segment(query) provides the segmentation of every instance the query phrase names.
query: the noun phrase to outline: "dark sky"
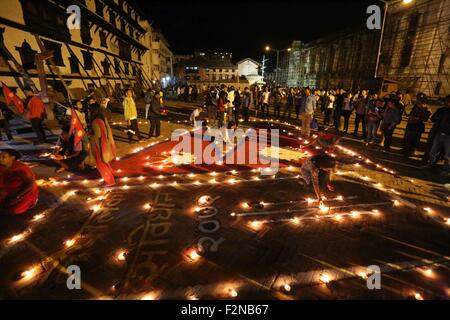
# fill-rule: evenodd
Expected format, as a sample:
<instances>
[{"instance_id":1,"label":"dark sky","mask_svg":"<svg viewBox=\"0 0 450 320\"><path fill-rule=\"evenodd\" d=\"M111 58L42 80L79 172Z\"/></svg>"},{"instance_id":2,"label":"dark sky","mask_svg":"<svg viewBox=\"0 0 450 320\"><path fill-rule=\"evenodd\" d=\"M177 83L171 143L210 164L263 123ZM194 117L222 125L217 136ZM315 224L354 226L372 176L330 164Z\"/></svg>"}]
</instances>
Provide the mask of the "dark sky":
<instances>
[{"instance_id":1,"label":"dark sky","mask_svg":"<svg viewBox=\"0 0 450 320\"><path fill-rule=\"evenodd\" d=\"M264 47L267 43L278 49L289 47L292 40L309 41L343 28L356 25L364 25L367 18L366 9L370 4L382 4L376 0L315 0L311 1L297 0L243 0L239 1L231 0L211 1L199 0L135 0L138 6L146 13L147 17L156 27L161 29L170 44L172 51L176 54L191 53L196 49L233 52L233 58L238 59L248 57L261 61Z\"/></svg>"}]
</instances>

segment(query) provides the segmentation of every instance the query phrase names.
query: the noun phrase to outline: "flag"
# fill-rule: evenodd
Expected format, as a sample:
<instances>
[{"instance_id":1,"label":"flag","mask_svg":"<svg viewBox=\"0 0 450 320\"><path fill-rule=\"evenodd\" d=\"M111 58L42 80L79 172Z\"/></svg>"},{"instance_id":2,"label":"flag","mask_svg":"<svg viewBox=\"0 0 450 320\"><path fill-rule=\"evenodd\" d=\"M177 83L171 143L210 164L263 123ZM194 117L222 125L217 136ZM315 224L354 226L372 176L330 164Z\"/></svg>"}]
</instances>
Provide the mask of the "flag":
<instances>
[{"instance_id":1,"label":"flag","mask_svg":"<svg viewBox=\"0 0 450 320\"><path fill-rule=\"evenodd\" d=\"M71 121L70 136L75 133L74 145L78 144L84 136L86 133L81 122L78 117L78 116L76 112L73 107L71 110Z\"/></svg>"},{"instance_id":2,"label":"flag","mask_svg":"<svg viewBox=\"0 0 450 320\"><path fill-rule=\"evenodd\" d=\"M19 112L22 113L24 112L24 104L22 100L14 93L2 82L2 88L3 92L6 102L7 105L9 106L11 102L13 102Z\"/></svg>"}]
</instances>

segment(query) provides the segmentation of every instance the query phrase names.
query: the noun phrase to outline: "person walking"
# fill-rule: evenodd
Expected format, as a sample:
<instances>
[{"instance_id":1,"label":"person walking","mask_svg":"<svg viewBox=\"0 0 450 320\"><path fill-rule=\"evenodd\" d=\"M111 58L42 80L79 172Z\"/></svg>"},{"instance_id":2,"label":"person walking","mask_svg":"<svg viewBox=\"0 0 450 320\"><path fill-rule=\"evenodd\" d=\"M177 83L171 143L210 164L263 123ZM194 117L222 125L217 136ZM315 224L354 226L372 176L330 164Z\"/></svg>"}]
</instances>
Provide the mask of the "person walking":
<instances>
[{"instance_id":1,"label":"person walking","mask_svg":"<svg viewBox=\"0 0 450 320\"><path fill-rule=\"evenodd\" d=\"M435 125L435 136L432 147L430 152L428 164L427 163L426 168L430 168L437 162L442 151L443 148L444 152L444 156L446 163L443 170L441 174L446 177L450 172L450 94L445 99L445 105L437 110L432 116L431 120Z\"/></svg>"},{"instance_id":2,"label":"person walking","mask_svg":"<svg viewBox=\"0 0 450 320\"><path fill-rule=\"evenodd\" d=\"M239 122L239 117L241 110L242 99L240 94L239 91L240 90L235 90L233 105L234 107L234 121L237 126Z\"/></svg>"},{"instance_id":3,"label":"person walking","mask_svg":"<svg viewBox=\"0 0 450 320\"><path fill-rule=\"evenodd\" d=\"M274 116L279 118L280 116L280 112L282 100L281 88L279 87L277 87L274 91Z\"/></svg>"},{"instance_id":4,"label":"person walking","mask_svg":"<svg viewBox=\"0 0 450 320\"><path fill-rule=\"evenodd\" d=\"M217 94L216 90L214 86L212 86L211 85L209 93L208 91L205 98L205 104L207 109L208 119L209 126L211 127L215 126L215 124L217 117L217 102L218 104L217 98Z\"/></svg>"},{"instance_id":5,"label":"person walking","mask_svg":"<svg viewBox=\"0 0 450 320\"><path fill-rule=\"evenodd\" d=\"M383 116L383 120L381 126L383 132L384 140L383 145L385 151L389 151L392 143L392 139L393 133L396 127L401 121L401 110L398 104L398 100L393 98L386 98L385 101L385 110Z\"/></svg>"},{"instance_id":6,"label":"person walking","mask_svg":"<svg viewBox=\"0 0 450 320\"><path fill-rule=\"evenodd\" d=\"M428 107L427 102L427 96L422 93L418 94L416 103L409 114L403 142L403 156L407 158L413 155L420 143L421 136L425 129L425 123L430 118L431 112Z\"/></svg>"},{"instance_id":7,"label":"person walking","mask_svg":"<svg viewBox=\"0 0 450 320\"><path fill-rule=\"evenodd\" d=\"M354 124L355 126L353 135L357 137L358 133L360 123L361 123L363 135L363 139L365 140L367 135L366 128L366 116L368 100L368 95L366 90L362 90L361 92L354 103L355 111L356 115Z\"/></svg>"},{"instance_id":8,"label":"person walking","mask_svg":"<svg viewBox=\"0 0 450 320\"><path fill-rule=\"evenodd\" d=\"M139 131L137 119L137 111L135 102L133 98L133 92L130 88L126 90L126 95L123 101L124 116L127 123L127 132L129 143L133 143L133 136L137 134L138 141L141 141L140 131Z\"/></svg>"},{"instance_id":9,"label":"person walking","mask_svg":"<svg viewBox=\"0 0 450 320\"><path fill-rule=\"evenodd\" d=\"M353 106L351 100L351 96L348 92L344 94L343 108L342 113L342 114L344 118L344 133L347 134L349 126L349 120L351 115L353 111Z\"/></svg>"},{"instance_id":10,"label":"person walking","mask_svg":"<svg viewBox=\"0 0 450 320\"><path fill-rule=\"evenodd\" d=\"M31 123L32 128L36 135L39 143L46 143L46 137L43 126L43 122L45 115L45 108L44 104L42 100L39 96L35 95L33 91L30 87L26 87L25 90L27 97L25 101L25 114Z\"/></svg>"},{"instance_id":11,"label":"person walking","mask_svg":"<svg viewBox=\"0 0 450 320\"><path fill-rule=\"evenodd\" d=\"M148 119L148 113L152 99L153 95L151 90L150 88L146 90L144 94L145 110L145 119Z\"/></svg>"},{"instance_id":12,"label":"person walking","mask_svg":"<svg viewBox=\"0 0 450 320\"><path fill-rule=\"evenodd\" d=\"M383 117L383 99L376 99L374 103L369 106L366 117L367 127L367 133L366 146L376 143L377 136L377 132L381 121Z\"/></svg>"},{"instance_id":13,"label":"person walking","mask_svg":"<svg viewBox=\"0 0 450 320\"><path fill-rule=\"evenodd\" d=\"M304 111L302 114L302 120L301 118L302 126L302 134L307 137L311 136L310 135L310 126L316 107L316 103L317 101L315 96L311 94L310 89L306 87L305 92L304 107Z\"/></svg>"},{"instance_id":14,"label":"person walking","mask_svg":"<svg viewBox=\"0 0 450 320\"><path fill-rule=\"evenodd\" d=\"M343 89L338 89L335 97L335 101L333 113L334 123L335 130L340 133L341 119L344 101L344 95L345 93Z\"/></svg>"},{"instance_id":15,"label":"person walking","mask_svg":"<svg viewBox=\"0 0 450 320\"><path fill-rule=\"evenodd\" d=\"M157 93L152 97L150 104L148 116L148 119L150 122L148 137L148 138L155 137L159 137L160 135L160 128L161 124L160 120L161 114L161 106L159 92L155 92Z\"/></svg>"},{"instance_id":16,"label":"person walking","mask_svg":"<svg viewBox=\"0 0 450 320\"><path fill-rule=\"evenodd\" d=\"M244 90L242 101L242 113L244 117L244 121L247 122L249 122L249 116L250 112L249 112L251 104L252 104L252 95L248 87L245 87Z\"/></svg>"},{"instance_id":17,"label":"person walking","mask_svg":"<svg viewBox=\"0 0 450 320\"><path fill-rule=\"evenodd\" d=\"M269 111L270 95L270 91L268 87L267 86L264 88L264 92L262 94L262 98L261 113L262 118L270 116L269 115Z\"/></svg>"},{"instance_id":18,"label":"person walking","mask_svg":"<svg viewBox=\"0 0 450 320\"><path fill-rule=\"evenodd\" d=\"M285 120L287 114L289 120L291 117L291 115L294 104L294 94L295 96L294 89L292 88L290 88L287 96L285 108L283 113L283 117Z\"/></svg>"}]
</instances>

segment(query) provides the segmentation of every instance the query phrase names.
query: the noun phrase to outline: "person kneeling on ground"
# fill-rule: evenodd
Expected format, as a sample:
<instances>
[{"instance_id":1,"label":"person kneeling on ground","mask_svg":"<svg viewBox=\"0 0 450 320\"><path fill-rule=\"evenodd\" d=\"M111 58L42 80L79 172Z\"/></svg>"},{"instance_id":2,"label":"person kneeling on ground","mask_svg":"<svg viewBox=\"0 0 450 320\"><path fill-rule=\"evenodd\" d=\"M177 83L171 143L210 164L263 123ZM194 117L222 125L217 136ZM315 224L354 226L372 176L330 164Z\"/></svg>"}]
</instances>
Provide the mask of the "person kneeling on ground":
<instances>
[{"instance_id":1,"label":"person kneeling on ground","mask_svg":"<svg viewBox=\"0 0 450 320\"><path fill-rule=\"evenodd\" d=\"M11 149L5 149L0 154L0 213L17 214L21 214L26 212L35 206L38 201L38 196L39 192L37 184L35 182L35 176L29 166L24 163L19 161L21 155L18 151Z\"/></svg>"},{"instance_id":2,"label":"person kneeling on ground","mask_svg":"<svg viewBox=\"0 0 450 320\"><path fill-rule=\"evenodd\" d=\"M70 128L69 124L62 127L62 131L57 142L56 147L54 152L51 156L51 159L55 160L61 167L55 171L58 172L62 172L66 170L79 171L84 171L84 160L88 154L84 149L82 139L75 145L75 135L69 135Z\"/></svg>"},{"instance_id":3,"label":"person kneeling on ground","mask_svg":"<svg viewBox=\"0 0 450 320\"><path fill-rule=\"evenodd\" d=\"M335 188L331 181L331 172L335 170L336 166L336 160L332 157L326 154L320 154L307 159L302 165L301 168L301 173L306 185L310 186L312 184L315 193L319 202L319 205L322 205L322 194L321 189L324 189L325 183L328 191L334 192Z\"/></svg>"}]
</instances>

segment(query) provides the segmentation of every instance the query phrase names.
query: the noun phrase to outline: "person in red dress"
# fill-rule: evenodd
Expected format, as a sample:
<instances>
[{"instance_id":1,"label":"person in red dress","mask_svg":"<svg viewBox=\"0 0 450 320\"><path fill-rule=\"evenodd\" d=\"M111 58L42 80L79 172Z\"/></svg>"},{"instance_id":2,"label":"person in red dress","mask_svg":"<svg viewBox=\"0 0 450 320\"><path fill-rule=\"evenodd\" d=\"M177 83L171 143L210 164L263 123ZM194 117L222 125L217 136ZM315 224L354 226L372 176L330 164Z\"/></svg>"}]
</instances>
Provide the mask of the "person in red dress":
<instances>
[{"instance_id":1,"label":"person in red dress","mask_svg":"<svg viewBox=\"0 0 450 320\"><path fill-rule=\"evenodd\" d=\"M35 176L30 167L24 163L19 161L21 155L18 151L11 149L5 149L0 154L0 213L13 214L21 214L25 213L36 205L39 192L37 184L35 182Z\"/></svg>"}]
</instances>

